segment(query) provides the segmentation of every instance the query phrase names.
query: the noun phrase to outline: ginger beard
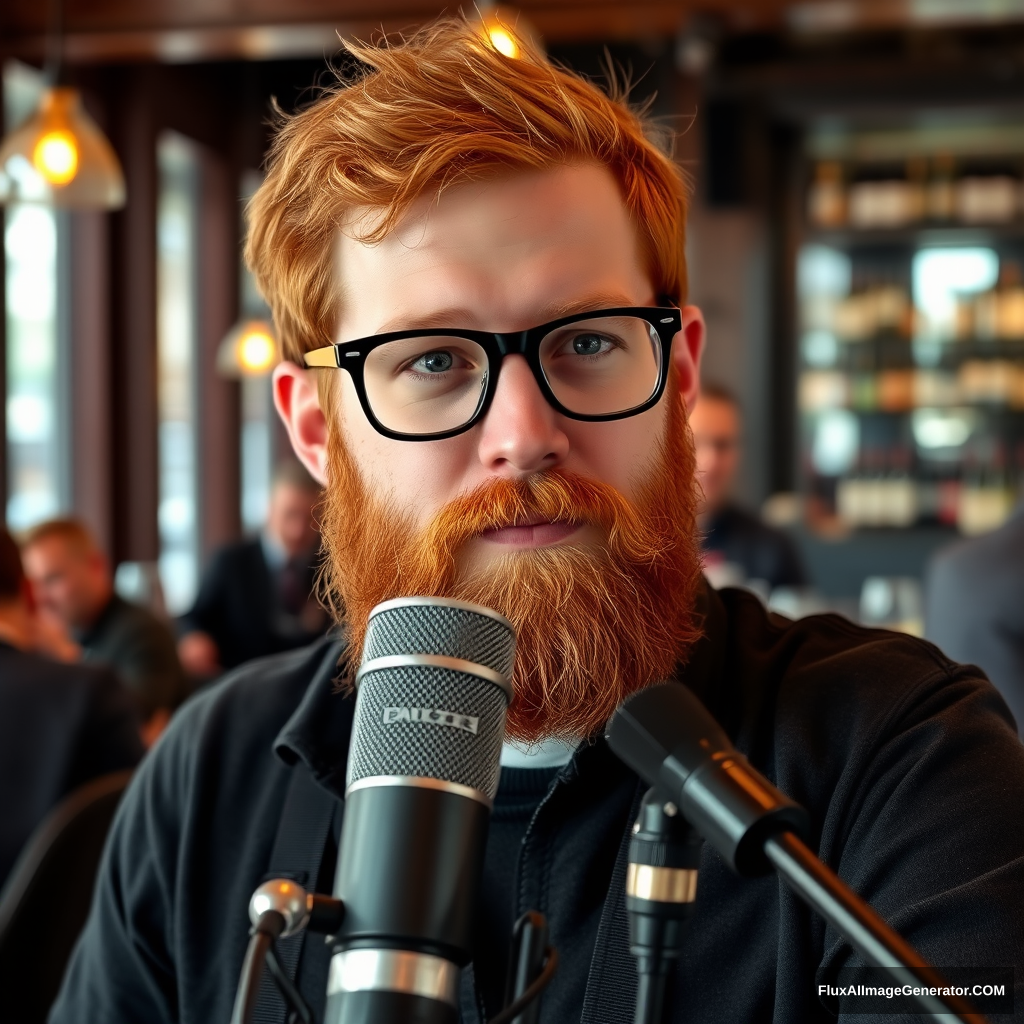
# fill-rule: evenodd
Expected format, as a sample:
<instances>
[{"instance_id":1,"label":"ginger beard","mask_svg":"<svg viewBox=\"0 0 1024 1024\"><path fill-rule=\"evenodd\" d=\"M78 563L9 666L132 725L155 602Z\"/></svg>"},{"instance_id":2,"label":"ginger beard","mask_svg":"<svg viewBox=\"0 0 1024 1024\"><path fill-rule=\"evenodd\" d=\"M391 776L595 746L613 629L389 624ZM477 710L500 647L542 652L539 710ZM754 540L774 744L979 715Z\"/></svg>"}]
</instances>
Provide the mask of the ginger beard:
<instances>
[{"instance_id":1,"label":"ginger beard","mask_svg":"<svg viewBox=\"0 0 1024 1024\"><path fill-rule=\"evenodd\" d=\"M672 676L701 632L694 608L702 568L697 532L693 445L681 402L672 400L664 438L635 504L608 485L557 468L524 480L497 480L446 504L425 530L417 531L393 502L370 494L345 448L336 412L329 414L328 483L321 530L327 557L322 580L331 606L348 631L349 688L365 637L368 614L377 603L397 597L420 595L461 599L489 607L512 621L517 633L512 699L506 725L507 737L529 743L550 735L573 740L600 732L618 705L633 692ZM459 567L460 547L485 530L515 525L538 513L553 521L584 523L597 527L603 542L597 546L572 543L507 552L474 577Z\"/></svg>"}]
</instances>

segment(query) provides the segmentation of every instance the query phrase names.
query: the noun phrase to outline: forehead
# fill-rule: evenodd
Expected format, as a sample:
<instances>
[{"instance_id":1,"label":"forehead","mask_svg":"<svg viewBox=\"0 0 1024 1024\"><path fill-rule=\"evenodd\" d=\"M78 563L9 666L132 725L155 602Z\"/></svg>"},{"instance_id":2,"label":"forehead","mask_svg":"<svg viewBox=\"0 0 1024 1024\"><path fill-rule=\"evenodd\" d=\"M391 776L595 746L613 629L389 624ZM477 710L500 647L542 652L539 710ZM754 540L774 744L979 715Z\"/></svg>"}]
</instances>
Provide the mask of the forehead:
<instances>
[{"instance_id":1,"label":"forehead","mask_svg":"<svg viewBox=\"0 0 1024 1024\"><path fill-rule=\"evenodd\" d=\"M27 546L22 555L27 562L52 564L69 562L77 560L83 556L83 552L68 538L58 534L52 534L40 538Z\"/></svg>"},{"instance_id":2,"label":"forehead","mask_svg":"<svg viewBox=\"0 0 1024 1024\"><path fill-rule=\"evenodd\" d=\"M739 411L732 402L716 397L701 397L690 414L689 423L694 434L728 434L737 433L739 428Z\"/></svg>"},{"instance_id":3,"label":"forehead","mask_svg":"<svg viewBox=\"0 0 1024 1024\"><path fill-rule=\"evenodd\" d=\"M367 246L356 237L373 219L368 212L339 234L337 268L341 292L338 335L342 340L404 327L455 325L495 331L520 329L556 315L592 295L606 305L645 304L654 300L641 258L638 237L616 182L607 168L581 164L461 184L436 196L421 197L383 242Z\"/></svg>"}]
</instances>

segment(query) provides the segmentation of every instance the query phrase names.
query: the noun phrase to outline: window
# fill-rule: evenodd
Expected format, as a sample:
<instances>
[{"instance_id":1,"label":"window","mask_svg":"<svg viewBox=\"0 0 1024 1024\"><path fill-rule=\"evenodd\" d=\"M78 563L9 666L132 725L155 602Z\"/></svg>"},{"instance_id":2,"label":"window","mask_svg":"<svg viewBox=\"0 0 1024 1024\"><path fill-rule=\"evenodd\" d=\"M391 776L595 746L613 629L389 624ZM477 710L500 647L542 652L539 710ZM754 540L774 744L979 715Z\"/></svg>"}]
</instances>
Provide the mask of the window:
<instances>
[{"instance_id":1,"label":"window","mask_svg":"<svg viewBox=\"0 0 1024 1024\"><path fill-rule=\"evenodd\" d=\"M197 397L197 210L198 159L193 145L186 138L170 132L161 135L158 142L157 278L158 418L160 574L168 613L177 615L188 608L196 592L198 568L198 510L196 413Z\"/></svg>"},{"instance_id":2,"label":"window","mask_svg":"<svg viewBox=\"0 0 1024 1024\"><path fill-rule=\"evenodd\" d=\"M264 527L268 510L273 463L275 413L271 393L271 380L269 376L243 376L241 381L241 519L243 530L254 534ZM240 272L240 309L242 318L270 320L270 311L258 290L251 274L243 261ZM260 185L262 178L257 171L247 171L242 180L243 199L247 201Z\"/></svg>"},{"instance_id":3,"label":"window","mask_svg":"<svg viewBox=\"0 0 1024 1024\"><path fill-rule=\"evenodd\" d=\"M66 360L61 358L67 336L59 315L63 276L58 272L66 249L63 216L42 205L18 204L7 207L3 217L6 270L6 361L7 389L5 405L7 448L7 524L14 529L23 529L68 507L67 437L64 395ZM10 130L33 112L43 87L41 74L12 60L4 66L4 131Z\"/></svg>"}]
</instances>

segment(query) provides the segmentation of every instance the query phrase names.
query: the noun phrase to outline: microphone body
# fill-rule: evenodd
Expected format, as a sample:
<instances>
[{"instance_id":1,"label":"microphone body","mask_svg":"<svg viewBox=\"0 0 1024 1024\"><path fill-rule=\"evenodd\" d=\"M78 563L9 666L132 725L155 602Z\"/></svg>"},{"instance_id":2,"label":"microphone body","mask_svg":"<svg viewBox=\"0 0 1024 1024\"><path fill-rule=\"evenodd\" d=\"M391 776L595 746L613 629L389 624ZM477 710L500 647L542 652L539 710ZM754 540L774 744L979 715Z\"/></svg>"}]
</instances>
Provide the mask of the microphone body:
<instances>
[{"instance_id":1,"label":"microphone body","mask_svg":"<svg viewBox=\"0 0 1024 1024\"><path fill-rule=\"evenodd\" d=\"M775 787L738 752L718 723L689 688L677 683L655 685L630 696L612 717L606 737L613 752L650 784L658 786L709 843L720 851L737 874L750 877L768 873L772 868L764 851L764 842L777 832L790 831L805 837L809 830L808 812Z\"/></svg>"},{"instance_id":2,"label":"microphone body","mask_svg":"<svg viewBox=\"0 0 1024 1024\"><path fill-rule=\"evenodd\" d=\"M348 767L346 802L333 894L345 904L345 918L334 937L325 1024L456 1024L460 970L470 959L476 900L484 856L491 804L497 789L514 650L514 631L505 619L477 606L435 598L405 598L376 606L371 616L357 681L358 691Z\"/></svg>"}]
</instances>

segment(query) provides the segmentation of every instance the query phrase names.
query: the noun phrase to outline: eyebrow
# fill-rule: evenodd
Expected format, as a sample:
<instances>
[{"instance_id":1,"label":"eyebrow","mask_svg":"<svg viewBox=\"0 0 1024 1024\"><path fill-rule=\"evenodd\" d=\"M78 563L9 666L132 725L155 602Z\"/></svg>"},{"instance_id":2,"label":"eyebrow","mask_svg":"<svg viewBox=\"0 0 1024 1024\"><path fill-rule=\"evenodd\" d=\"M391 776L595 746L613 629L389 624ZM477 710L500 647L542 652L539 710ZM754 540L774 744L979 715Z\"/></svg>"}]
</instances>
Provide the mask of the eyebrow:
<instances>
[{"instance_id":1,"label":"eyebrow","mask_svg":"<svg viewBox=\"0 0 1024 1024\"><path fill-rule=\"evenodd\" d=\"M424 314L401 314L384 323L374 334L383 334L405 330L439 328L456 329L474 321L476 315L463 307L447 307ZM542 308L539 313L540 323L593 310L633 306L633 301L619 293L598 293L570 301L554 303Z\"/></svg>"}]
</instances>

